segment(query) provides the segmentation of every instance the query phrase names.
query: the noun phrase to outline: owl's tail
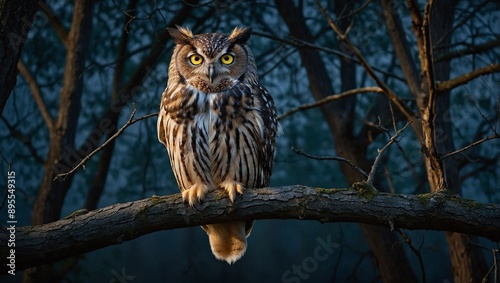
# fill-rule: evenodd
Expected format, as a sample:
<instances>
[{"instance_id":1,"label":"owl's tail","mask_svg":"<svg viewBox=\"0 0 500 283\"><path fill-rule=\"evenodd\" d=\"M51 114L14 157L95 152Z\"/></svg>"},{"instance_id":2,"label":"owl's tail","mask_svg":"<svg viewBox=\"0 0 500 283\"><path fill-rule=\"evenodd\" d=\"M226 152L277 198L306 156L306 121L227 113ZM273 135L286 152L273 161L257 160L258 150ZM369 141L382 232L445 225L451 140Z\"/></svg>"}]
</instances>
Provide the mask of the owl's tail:
<instances>
[{"instance_id":1,"label":"owl's tail","mask_svg":"<svg viewBox=\"0 0 500 283\"><path fill-rule=\"evenodd\" d=\"M249 236L253 226L253 221L240 221L236 222L232 222L206 225L200 226L205 230L209 237L211 249L215 257L220 260L224 260L230 264L234 263L244 255L247 246L246 239Z\"/></svg>"}]
</instances>

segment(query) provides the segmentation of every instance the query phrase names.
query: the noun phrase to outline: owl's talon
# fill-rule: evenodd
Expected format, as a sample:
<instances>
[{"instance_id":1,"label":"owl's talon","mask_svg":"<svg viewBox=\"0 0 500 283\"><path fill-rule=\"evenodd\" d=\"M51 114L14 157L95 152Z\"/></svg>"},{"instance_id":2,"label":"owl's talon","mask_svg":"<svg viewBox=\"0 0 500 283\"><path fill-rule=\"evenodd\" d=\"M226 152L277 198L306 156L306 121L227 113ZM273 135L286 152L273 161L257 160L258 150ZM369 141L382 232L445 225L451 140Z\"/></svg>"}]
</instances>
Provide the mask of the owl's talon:
<instances>
[{"instance_id":1,"label":"owl's talon","mask_svg":"<svg viewBox=\"0 0 500 283\"><path fill-rule=\"evenodd\" d=\"M194 207L195 203L200 203L208 192L215 190L212 186L205 184L193 184L189 189L182 191L182 197L183 201L188 203L191 207Z\"/></svg>"},{"instance_id":2,"label":"owl's talon","mask_svg":"<svg viewBox=\"0 0 500 283\"><path fill-rule=\"evenodd\" d=\"M245 188L241 183L232 181L225 181L219 185L220 188L225 190L228 193L230 201L234 204L234 200L237 194L243 194L243 191Z\"/></svg>"}]
</instances>

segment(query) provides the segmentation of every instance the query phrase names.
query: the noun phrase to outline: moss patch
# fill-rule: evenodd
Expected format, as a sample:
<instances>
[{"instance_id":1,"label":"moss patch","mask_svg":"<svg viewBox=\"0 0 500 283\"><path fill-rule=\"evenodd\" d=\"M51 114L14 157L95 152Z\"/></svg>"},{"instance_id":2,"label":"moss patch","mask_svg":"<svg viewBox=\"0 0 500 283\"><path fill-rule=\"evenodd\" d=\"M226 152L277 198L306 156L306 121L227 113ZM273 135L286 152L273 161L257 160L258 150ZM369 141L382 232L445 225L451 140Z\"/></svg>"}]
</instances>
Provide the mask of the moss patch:
<instances>
[{"instance_id":1,"label":"moss patch","mask_svg":"<svg viewBox=\"0 0 500 283\"><path fill-rule=\"evenodd\" d=\"M336 193L340 191L346 190L347 189L331 188L315 188L314 190L319 194L332 194Z\"/></svg>"},{"instance_id":2,"label":"moss patch","mask_svg":"<svg viewBox=\"0 0 500 283\"><path fill-rule=\"evenodd\" d=\"M366 199L371 200L376 196L380 194L378 190L373 189L371 185L365 182L357 182L353 184L351 188L357 191L358 192L357 194L358 196Z\"/></svg>"},{"instance_id":3,"label":"moss patch","mask_svg":"<svg viewBox=\"0 0 500 283\"><path fill-rule=\"evenodd\" d=\"M159 196L155 195L152 196L148 199L151 201L152 205L156 205L162 202L163 200L163 198Z\"/></svg>"}]
</instances>

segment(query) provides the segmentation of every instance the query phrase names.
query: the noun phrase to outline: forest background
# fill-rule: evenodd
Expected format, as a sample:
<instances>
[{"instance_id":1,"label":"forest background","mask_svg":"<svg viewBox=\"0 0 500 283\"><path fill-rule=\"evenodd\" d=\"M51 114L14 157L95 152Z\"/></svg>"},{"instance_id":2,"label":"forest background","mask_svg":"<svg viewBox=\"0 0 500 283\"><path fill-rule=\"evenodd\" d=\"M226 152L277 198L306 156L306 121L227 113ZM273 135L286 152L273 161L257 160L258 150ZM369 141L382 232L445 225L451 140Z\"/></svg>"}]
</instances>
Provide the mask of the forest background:
<instances>
[{"instance_id":1,"label":"forest background","mask_svg":"<svg viewBox=\"0 0 500 283\"><path fill-rule=\"evenodd\" d=\"M2 38L0 75L0 148L2 155L0 177L7 190L10 171L14 171L17 228L17 257L18 269L15 276L1 275L2 282L104 282L131 280L135 282L182 282L186 281L253 282L484 282L500 280L498 239L488 235L500 234L500 150L498 127L500 120L500 4L496 1L311 1L140 1L22 1L2 0L0 6ZM66 259L60 252L50 260L25 256L45 253L36 249L35 232L48 238L62 231L64 222L84 223L81 234L95 228L88 220L115 204L179 193L165 150L156 137L156 114L167 79L167 69L173 45L164 28L177 25L189 27L196 33L231 31L235 26L251 26L254 32L249 42L255 56L261 83L268 89L276 101L283 133L278 139L272 187L302 184L311 204L326 191L320 188L350 188L331 202L321 204L323 211L338 204L343 218L311 217L312 221L293 211L265 218L286 218L257 221L245 256L232 267L213 258L204 232L197 227L157 231L132 230L124 239L105 244L105 236L95 238L101 248L90 253L76 252ZM396 201L394 206L402 215L390 215L388 200L395 195L414 200L436 216L450 203L455 214L437 220ZM8 226L8 189L0 212L2 252L7 252ZM340 205L356 190L364 192L357 204L376 209L365 213ZM281 197L302 187L275 191ZM55 250L64 246L63 241L48 248ZM477 226L454 225L460 220ZM65 176L57 176L76 167L75 171ZM82 240L82 251L91 244ZM107 223L112 234L115 222ZM160 199L165 205L176 201Z\"/></svg>"}]
</instances>

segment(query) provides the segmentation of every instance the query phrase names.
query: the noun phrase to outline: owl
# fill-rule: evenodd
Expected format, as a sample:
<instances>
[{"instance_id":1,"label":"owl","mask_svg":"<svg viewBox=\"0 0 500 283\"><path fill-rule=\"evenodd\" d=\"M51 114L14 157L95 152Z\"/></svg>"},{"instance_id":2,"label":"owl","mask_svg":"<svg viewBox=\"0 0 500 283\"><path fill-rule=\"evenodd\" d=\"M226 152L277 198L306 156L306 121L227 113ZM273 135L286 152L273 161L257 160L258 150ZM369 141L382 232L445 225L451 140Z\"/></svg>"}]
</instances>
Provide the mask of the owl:
<instances>
[{"instance_id":1,"label":"owl","mask_svg":"<svg viewBox=\"0 0 500 283\"><path fill-rule=\"evenodd\" d=\"M192 206L203 199L208 192L219 190L226 192L232 206L239 195L248 189L265 187L269 185L275 150L275 141L279 125L274 102L268 91L259 84L255 61L247 42L251 34L251 28L235 28L230 34L212 33L194 35L188 28L167 29L176 44L173 52L168 71L168 84L162 95L157 127L159 141L166 146L172 168L184 201ZM211 250L216 258L232 264L244 255L247 245L246 239L253 228L253 221L238 221L200 226L208 234Z\"/></svg>"}]
</instances>

